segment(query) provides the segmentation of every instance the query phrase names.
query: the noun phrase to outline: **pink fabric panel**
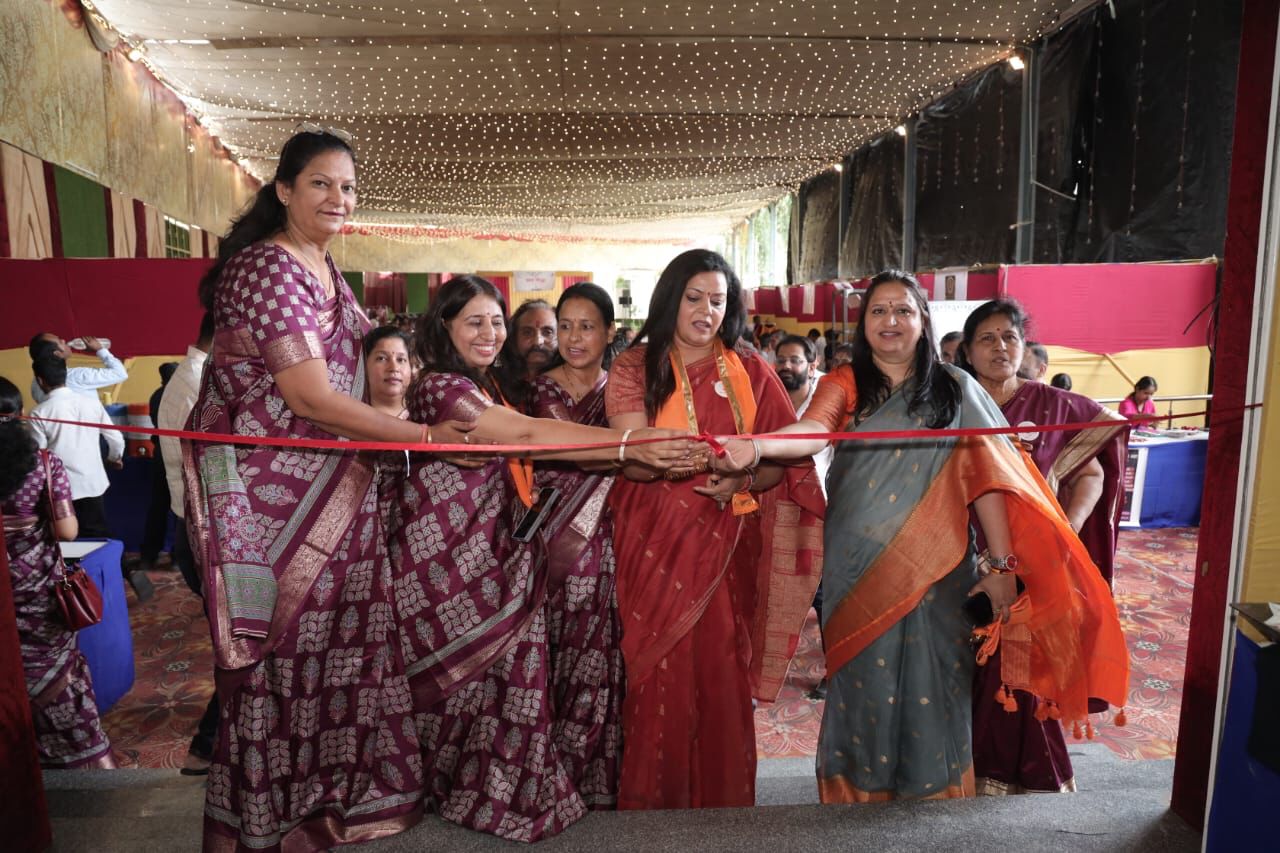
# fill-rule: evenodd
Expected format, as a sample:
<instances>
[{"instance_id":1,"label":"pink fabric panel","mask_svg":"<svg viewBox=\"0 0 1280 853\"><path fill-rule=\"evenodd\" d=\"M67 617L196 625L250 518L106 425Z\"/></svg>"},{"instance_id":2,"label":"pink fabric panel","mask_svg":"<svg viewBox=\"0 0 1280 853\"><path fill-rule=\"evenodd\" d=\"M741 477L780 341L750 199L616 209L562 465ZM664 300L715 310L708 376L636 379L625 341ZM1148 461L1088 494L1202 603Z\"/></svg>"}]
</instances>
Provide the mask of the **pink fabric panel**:
<instances>
[{"instance_id":1,"label":"pink fabric panel","mask_svg":"<svg viewBox=\"0 0 1280 853\"><path fill-rule=\"evenodd\" d=\"M780 315L782 311L781 297L779 290L772 288L760 288L755 290L755 306L754 313L765 315Z\"/></svg>"},{"instance_id":2,"label":"pink fabric panel","mask_svg":"<svg viewBox=\"0 0 1280 853\"><path fill-rule=\"evenodd\" d=\"M1209 312L1204 310L1214 297L1216 265L1212 263L1180 264L1115 264L1005 267L1002 271L1004 293L1020 301L1032 317L1038 341L1100 353L1146 349L1203 346L1208 342Z\"/></svg>"}]
</instances>

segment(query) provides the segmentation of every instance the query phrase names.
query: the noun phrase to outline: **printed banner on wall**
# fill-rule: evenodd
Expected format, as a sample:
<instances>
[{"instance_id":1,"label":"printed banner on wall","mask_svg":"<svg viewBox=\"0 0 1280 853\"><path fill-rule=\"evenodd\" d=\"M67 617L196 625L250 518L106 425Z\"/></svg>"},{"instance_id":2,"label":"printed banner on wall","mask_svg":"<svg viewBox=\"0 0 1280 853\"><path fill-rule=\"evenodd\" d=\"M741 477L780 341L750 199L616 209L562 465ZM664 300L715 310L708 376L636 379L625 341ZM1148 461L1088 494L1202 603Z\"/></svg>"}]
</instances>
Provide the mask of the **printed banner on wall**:
<instances>
[{"instance_id":1,"label":"printed banner on wall","mask_svg":"<svg viewBox=\"0 0 1280 853\"><path fill-rule=\"evenodd\" d=\"M549 291L555 289L555 273L551 271L516 271L514 275L514 289L518 292L532 292Z\"/></svg>"}]
</instances>

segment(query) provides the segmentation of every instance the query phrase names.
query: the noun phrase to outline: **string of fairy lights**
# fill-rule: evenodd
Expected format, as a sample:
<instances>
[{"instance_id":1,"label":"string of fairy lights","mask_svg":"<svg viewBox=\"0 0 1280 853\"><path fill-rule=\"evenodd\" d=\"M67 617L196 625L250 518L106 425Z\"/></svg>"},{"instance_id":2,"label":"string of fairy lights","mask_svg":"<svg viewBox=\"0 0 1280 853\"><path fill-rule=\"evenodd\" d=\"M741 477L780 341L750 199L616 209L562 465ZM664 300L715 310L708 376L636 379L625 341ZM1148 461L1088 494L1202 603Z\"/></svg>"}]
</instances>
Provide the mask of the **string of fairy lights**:
<instances>
[{"instance_id":1,"label":"string of fairy lights","mask_svg":"<svg viewBox=\"0 0 1280 853\"><path fill-rule=\"evenodd\" d=\"M1051 27L1072 0L723 0L707 3L636 0L608 5L572 0L468 0L307 2L303 0L93 0L84 4L89 14L121 35L133 60L144 62L255 177L269 180L281 142L305 119L353 132L360 161L361 215L373 210L409 227L444 220L494 232L514 226L560 230L573 221L626 229L677 217L699 216L722 223L722 231L887 130L972 72L999 60Z\"/></svg>"}]
</instances>

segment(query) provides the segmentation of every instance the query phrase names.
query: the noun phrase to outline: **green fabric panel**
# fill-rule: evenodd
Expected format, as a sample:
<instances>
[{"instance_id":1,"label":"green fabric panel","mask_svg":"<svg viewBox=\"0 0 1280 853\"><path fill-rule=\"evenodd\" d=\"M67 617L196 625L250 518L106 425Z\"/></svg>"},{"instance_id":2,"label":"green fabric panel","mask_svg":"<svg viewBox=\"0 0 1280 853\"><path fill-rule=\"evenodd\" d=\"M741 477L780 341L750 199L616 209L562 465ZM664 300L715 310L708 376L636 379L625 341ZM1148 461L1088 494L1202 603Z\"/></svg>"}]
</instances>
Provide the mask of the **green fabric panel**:
<instances>
[{"instance_id":1,"label":"green fabric panel","mask_svg":"<svg viewBox=\"0 0 1280 853\"><path fill-rule=\"evenodd\" d=\"M343 271L342 274L352 291L358 303L363 304L363 272L357 272Z\"/></svg>"},{"instance_id":2,"label":"green fabric panel","mask_svg":"<svg viewBox=\"0 0 1280 853\"><path fill-rule=\"evenodd\" d=\"M423 313L428 309L429 295L429 273L406 273L406 309L408 313Z\"/></svg>"},{"instance_id":3,"label":"green fabric panel","mask_svg":"<svg viewBox=\"0 0 1280 853\"><path fill-rule=\"evenodd\" d=\"M55 164L54 179L64 257L104 258L109 256L106 197L101 185Z\"/></svg>"}]
</instances>

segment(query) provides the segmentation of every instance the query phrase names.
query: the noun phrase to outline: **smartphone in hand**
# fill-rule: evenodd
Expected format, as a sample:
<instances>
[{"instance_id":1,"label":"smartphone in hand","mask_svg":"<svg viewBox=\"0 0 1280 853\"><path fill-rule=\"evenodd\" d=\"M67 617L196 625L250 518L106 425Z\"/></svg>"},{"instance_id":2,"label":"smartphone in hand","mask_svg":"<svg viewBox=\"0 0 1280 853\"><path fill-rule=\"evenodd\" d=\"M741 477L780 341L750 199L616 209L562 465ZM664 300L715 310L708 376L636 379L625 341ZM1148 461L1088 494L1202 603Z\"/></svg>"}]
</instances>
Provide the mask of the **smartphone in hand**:
<instances>
[{"instance_id":1,"label":"smartphone in hand","mask_svg":"<svg viewBox=\"0 0 1280 853\"><path fill-rule=\"evenodd\" d=\"M533 506L529 507L518 523L512 535L513 539L520 542L530 542L545 521L549 517L560 498L560 492L558 488L551 487L539 489Z\"/></svg>"}]
</instances>

